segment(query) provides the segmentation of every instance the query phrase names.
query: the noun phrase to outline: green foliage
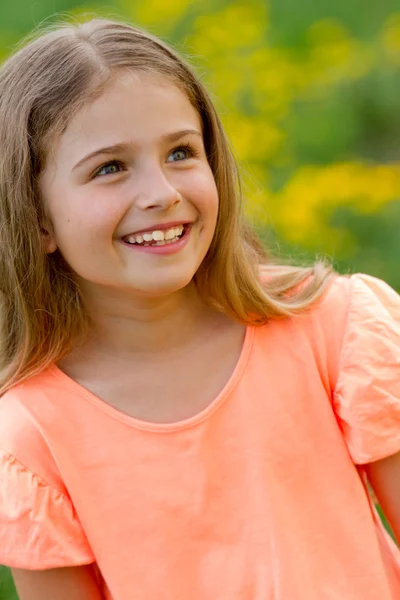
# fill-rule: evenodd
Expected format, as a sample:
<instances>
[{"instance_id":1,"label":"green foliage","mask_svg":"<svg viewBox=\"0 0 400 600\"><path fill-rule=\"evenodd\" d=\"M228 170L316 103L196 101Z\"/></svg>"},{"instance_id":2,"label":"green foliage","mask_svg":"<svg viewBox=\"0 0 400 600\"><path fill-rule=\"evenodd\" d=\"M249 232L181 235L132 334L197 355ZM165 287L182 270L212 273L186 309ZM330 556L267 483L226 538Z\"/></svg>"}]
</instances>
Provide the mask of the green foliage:
<instances>
[{"instance_id":1,"label":"green foliage","mask_svg":"<svg viewBox=\"0 0 400 600\"><path fill-rule=\"evenodd\" d=\"M0 34L0 54L9 52L12 43L42 21L57 13L79 16L87 12L126 18L164 38L189 58L212 93L241 165L245 183L248 217L258 224L263 239L275 240L276 246L296 257L324 254L333 257L340 269L367 272L383 278L400 290L400 277L398 272L400 215L398 208L400 193L400 18L398 0L377 3L370 0L338 1L250 0L117 0L92 4L71 0L20 0L3 13Z\"/></svg>"},{"instance_id":2,"label":"green foliage","mask_svg":"<svg viewBox=\"0 0 400 600\"><path fill-rule=\"evenodd\" d=\"M0 600L18 600L18 597L16 591L11 574L10 570L6 567L0 565Z\"/></svg>"},{"instance_id":3,"label":"green foliage","mask_svg":"<svg viewBox=\"0 0 400 600\"><path fill-rule=\"evenodd\" d=\"M273 40L275 44L301 46L306 45L306 32L312 24L325 19L333 19L344 24L354 37L370 39L377 35L383 21L399 10L398 0L386 0L380 3L373 0L353 0L349 2L342 0L333 2L329 0L299 0L270 0L271 19L274 24L273 33Z\"/></svg>"}]
</instances>

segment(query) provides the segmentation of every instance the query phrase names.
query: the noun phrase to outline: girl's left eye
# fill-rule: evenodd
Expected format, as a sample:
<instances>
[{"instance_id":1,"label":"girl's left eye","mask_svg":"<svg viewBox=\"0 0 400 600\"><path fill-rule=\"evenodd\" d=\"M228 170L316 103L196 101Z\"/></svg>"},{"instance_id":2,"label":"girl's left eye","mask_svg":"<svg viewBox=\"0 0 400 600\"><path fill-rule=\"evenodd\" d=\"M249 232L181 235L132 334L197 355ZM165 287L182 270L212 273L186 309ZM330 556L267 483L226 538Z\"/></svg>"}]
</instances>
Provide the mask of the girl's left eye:
<instances>
[{"instance_id":1,"label":"girl's left eye","mask_svg":"<svg viewBox=\"0 0 400 600\"><path fill-rule=\"evenodd\" d=\"M196 156L197 156L198 152L193 147L188 144L186 145L180 146L172 151L170 155L168 156L174 156L172 155L178 156L177 160L179 161ZM171 160L173 161L168 160L168 162L176 162L176 160Z\"/></svg>"}]
</instances>

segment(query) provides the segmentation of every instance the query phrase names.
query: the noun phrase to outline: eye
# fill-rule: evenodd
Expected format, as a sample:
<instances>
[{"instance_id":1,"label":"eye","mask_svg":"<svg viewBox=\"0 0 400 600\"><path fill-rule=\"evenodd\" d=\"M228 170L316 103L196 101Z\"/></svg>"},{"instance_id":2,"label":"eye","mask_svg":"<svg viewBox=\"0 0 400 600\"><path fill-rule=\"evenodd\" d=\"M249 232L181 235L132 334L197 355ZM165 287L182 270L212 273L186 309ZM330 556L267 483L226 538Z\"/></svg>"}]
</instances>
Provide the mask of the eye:
<instances>
[{"instance_id":1,"label":"eye","mask_svg":"<svg viewBox=\"0 0 400 600\"><path fill-rule=\"evenodd\" d=\"M197 156L199 154L198 151L189 144L185 145L183 145L176 148L170 153L169 157L173 156L177 156L177 160L168 160L168 162L173 162L180 161L193 157Z\"/></svg>"},{"instance_id":2,"label":"eye","mask_svg":"<svg viewBox=\"0 0 400 600\"><path fill-rule=\"evenodd\" d=\"M114 160L116 161L111 161L107 163L102 166L94 173L94 177L100 176L111 175L120 172L122 169L122 164L118 161Z\"/></svg>"}]
</instances>

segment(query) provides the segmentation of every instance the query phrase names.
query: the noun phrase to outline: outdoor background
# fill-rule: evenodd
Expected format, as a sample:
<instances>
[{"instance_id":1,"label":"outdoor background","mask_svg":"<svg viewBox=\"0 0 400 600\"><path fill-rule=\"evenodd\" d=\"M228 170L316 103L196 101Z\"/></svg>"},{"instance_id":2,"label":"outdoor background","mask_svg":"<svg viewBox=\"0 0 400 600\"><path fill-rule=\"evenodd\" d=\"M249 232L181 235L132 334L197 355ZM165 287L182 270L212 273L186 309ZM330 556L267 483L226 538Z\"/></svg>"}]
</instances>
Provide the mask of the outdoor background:
<instances>
[{"instance_id":1,"label":"outdoor background","mask_svg":"<svg viewBox=\"0 0 400 600\"><path fill-rule=\"evenodd\" d=\"M57 16L82 18L85 14L125 18L159 36L171 44L191 62L211 93L228 132L245 181L246 211L265 242L284 257L301 260L323 255L332 258L339 272L365 272L383 279L400 292L400 6L398 0L243 0L122 0L88 3L71 0L12 0L2 12L0 28L0 57L5 58L20 39L36 26ZM6 570L0 568L0 600L14 600Z\"/></svg>"}]
</instances>

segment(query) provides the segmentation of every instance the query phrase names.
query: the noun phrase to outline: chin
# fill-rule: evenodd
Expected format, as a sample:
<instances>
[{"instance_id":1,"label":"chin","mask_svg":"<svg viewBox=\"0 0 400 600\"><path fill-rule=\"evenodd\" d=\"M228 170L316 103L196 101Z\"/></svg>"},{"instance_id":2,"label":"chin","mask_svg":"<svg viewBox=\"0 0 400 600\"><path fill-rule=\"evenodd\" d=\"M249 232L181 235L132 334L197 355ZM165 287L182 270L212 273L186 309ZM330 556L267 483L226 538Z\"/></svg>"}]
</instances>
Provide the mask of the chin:
<instances>
[{"instance_id":1,"label":"chin","mask_svg":"<svg viewBox=\"0 0 400 600\"><path fill-rule=\"evenodd\" d=\"M150 295L154 297L164 295L169 295L180 291L188 286L193 279L193 274L188 277L184 277L182 276L170 277L163 279L165 280L156 279L147 282L143 282L136 288L141 290L143 294Z\"/></svg>"}]
</instances>

